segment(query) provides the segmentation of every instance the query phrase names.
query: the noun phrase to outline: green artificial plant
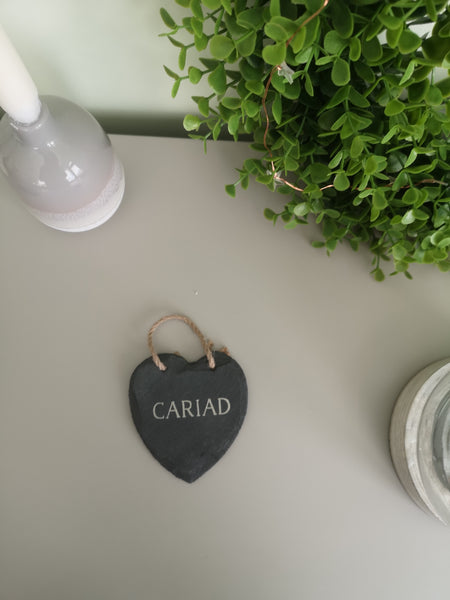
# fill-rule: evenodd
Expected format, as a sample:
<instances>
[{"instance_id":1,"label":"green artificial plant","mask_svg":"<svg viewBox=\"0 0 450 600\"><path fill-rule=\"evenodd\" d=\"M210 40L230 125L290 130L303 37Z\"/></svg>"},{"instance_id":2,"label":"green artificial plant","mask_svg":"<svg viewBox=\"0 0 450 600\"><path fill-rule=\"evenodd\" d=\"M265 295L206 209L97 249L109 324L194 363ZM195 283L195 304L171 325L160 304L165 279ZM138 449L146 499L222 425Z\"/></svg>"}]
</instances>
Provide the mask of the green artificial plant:
<instances>
[{"instance_id":1,"label":"green artificial plant","mask_svg":"<svg viewBox=\"0 0 450 600\"><path fill-rule=\"evenodd\" d=\"M184 127L193 137L216 140L226 131L237 141L241 135L252 140L252 148L260 153L260 158L249 157L239 170L239 180L225 189L234 196L237 184L246 189L250 176L284 196L283 207L278 214L267 208L264 215L275 223L279 218L288 230L311 220L321 224L323 240L313 244L331 251L344 239L356 250L361 243L368 244L374 256L372 273L377 280L384 279L381 260L393 261L395 271L409 276L410 263L435 263L442 271L450 271L450 156L448 140L450 129L450 10L444 0L174 0L188 11L178 24L164 7L160 14L169 31L164 34L179 50L178 73L165 66L166 73L175 80L171 94L175 96L184 79L194 84L206 79L211 93L192 97L198 110L184 118ZM187 67L187 56L193 64Z\"/></svg>"}]
</instances>

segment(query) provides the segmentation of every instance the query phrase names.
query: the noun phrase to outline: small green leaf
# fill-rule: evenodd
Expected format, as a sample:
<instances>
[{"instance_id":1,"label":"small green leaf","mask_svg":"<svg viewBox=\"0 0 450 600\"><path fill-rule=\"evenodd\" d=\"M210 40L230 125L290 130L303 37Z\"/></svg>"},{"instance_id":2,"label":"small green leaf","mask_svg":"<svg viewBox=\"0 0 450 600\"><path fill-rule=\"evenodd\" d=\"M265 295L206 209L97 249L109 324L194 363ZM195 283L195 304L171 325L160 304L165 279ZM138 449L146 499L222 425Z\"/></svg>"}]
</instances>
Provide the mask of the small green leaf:
<instances>
[{"instance_id":1,"label":"small green leaf","mask_svg":"<svg viewBox=\"0 0 450 600\"><path fill-rule=\"evenodd\" d=\"M413 208L412 210L415 218L416 219L420 221L424 221L428 220L429 216L428 213L422 210L417 208Z\"/></svg>"},{"instance_id":2,"label":"small green leaf","mask_svg":"<svg viewBox=\"0 0 450 600\"><path fill-rule=\"evenodd\" d=\"M188 70L188 74L190 82L194 84L197 84L201 79L203 74L201 70L195 67L191 66L190 66Z\"/></svg>"},{"instance_id":3,"label":"small green leaf","mask_svg":"<svg viewBox=\"0 0 450 600\"><path fill-rule=\"evenodd\" d=\"M425 95L425 99L426 103L432 106L440 106L443 101L443 96L441 91L439 87L435 85L431 85L428 89Z\"/></svg>"},{"instance_id":4,"label":"small green leaf","mask_svg":"<svg viewBox=\"0 0 450 600\"><path fill-rule=\"evenodd\" d=\"M287 98L287 99L294 100L298 98L300 94L300 83L298 79L295 79L292 84L286 83L286 84L283 91L282 92L283 96Z\"/></svg>"},{"instance_id":5,"label":"small green leaf","mask_svg":"<svg viewBox=\"0 0 450 600\"><path fill-rule=\"evenodd\" d=\"M341 150L332 158L328 164L328 166L330 169L334 169L335 168L340 164L344 154L345 153Z\"/></svg>"},{"instance_id":6,"label":"small green leaf","mask_svg":"<svg viewBox=\"0 0 450 600\"><path fill-rule=\"evenodd\" d=\"M217 141L217 139L218 139L222 129L222 121L219 119L218 119L212 130L213 141Z\"/></svg>"},{"instance_id":7,"label":"small green leaf","mask_svg":"<svg viewBox=\"0 0 450 600\"><path fill-rule=\"evenodd\" d=\"M330 175L330 168L326 164L316 162L310 165L310 172L311 178L314 183L321 183L327 181Z\"/></svg>"},{"instance_id":8,"label":"small green leaf","mask_svg":"<svg viewBox=\"0 0 450 600\"><path fill-rule=\"evenodd\" d=\"M227 58L233 51L235 47L233 41L228 37L224 35L214 35L211 39L209 44L209 48L213 57L219 60L223 60Z\"/></svg>"},{"instance_id":9,"label":"small green leaf","mask_svg":"<svg viewBox=\"0 0 450 600\"><path fill-rule=\"evenodd\" d=\"M271 85L272 83L272 86L276 91L280 93L284 93L286 86L286 82L285 78L280 76L276 71L273 75Z\"/></svg>"},{"instance_id":10,"label":"small green leaf","mask_svg":"<svg viewBox=\"0 0 450 600\"><path fill-rule=\"evenodd\" d=\"M370 84L375 83L376 77L373 69L371 69L365 62L361 61L354 62L354 68L358 75L360 77L366 82Z\"/></svg>"},{"instance_id":11,"label":"small green leaf","mask_svg":"<svg viewBox=\"0 0 450 600\"><path fill-rule=\"evenodd\" d=\"M171 90L171 97L174 98L175 98L177 94L181 83L181 79L177 79L174 83Z\"/></svg>"},{"instance_id":12,"label":"small green leaf","mask_svg":"<svg viewBox=\"0 0 450 600\"><path fill-rule=\"evenodd\" d=\"M301 202L295 206L293 211L295 216L300 217L306 216L309 212L310 211L309 204L306 202Z\"/></svg>"},{"instance_id":13,"label":"small green leaf","mask_svg":"<svg viewBox=\"0 0 450 600\"><path fill-rule=\"evenodd\" d=\"M402 86L412 77L416 64L415 60L411 60L408 65L401 80L400 79L399 85Z\"/></svg>"},{"instance_id":14,"label":"small green leaf","mask_svg":"<svg viewBox=\"0 0 450 600\"><path fill-rule=\"evenodd\" d=\"M398 125L394 125L393 128L392 126L383 138L382 137L381 144L385 144L387 143L398 133L399 129Z\"/></svg>"},{"instance_id":15,"label":"small green leaf","mask_svg":"<svg viewBox=\"0 0 450 600\"><path fill-rule=\"evenodd\" d=\"M408 225L414 222L415 221L415 217L412 209L409 209L403 216L401 222L404 225Z\"/></svg>"},{"instance_id":16,"label":"small green leaf","mask_svg":"<svg viewBox=\"0 0 450 600\"><path fill-rule=\"evenodd\" d=\"M298 54L302 49L304 47L304 43L306 38L306 28L303 27L301 30L296 33L290 45L294 53L294 54Z\"/></svg>"},{"instance_id":17,"label":"small green leaf","mask_svg":"<svg viewBox=\"0 0 450 600\"><path fill-rule=\"evenodd\" d=\"M450 48L450 40L441 38L437 35L433 35L426 39L422 43L422 49L425 56L437 66L440 66Z\"/></svg>"},{"instance_id":18,"label":"small green leaf","mask_svg":"<svg viewBox=\"0 0 450 600\"><path fill-rule=\"evenodd\" d=\"M220 95L225 93L227 86L225 69L223 64L219 63L216 68L212 71L208 77L208 81L210 85L216 93Z\"/></svg>"},{"instance_id":19,"label":"small green leaf","mask_svg":"<svg viewBox=\"0 0 450 600\"><path fill-rule=\"evenodd\" d=\"M372 273L374 278L377 282L381 282L385 280L385 276L381 268L377 267Z\"/></svg>"},{"instance_id":20,"label":"small green leaf","mask_svg":"<svg viewBox=\"0 0 450 600\"><path fill-rule=\"evenodd\" d=\"M325 35L324 40L324 48L326 52L332 55L337 55L347 46L347 42L339 35L337 31L331 30Z\"/></svg>"},{"instance_id":21,"label":"small green leaf","mask_svg":"<svg viewBox=\"0 0 450 600\"><path fill-rule=\"evenodd\" d=\"M335 107L342 103L346 100L348 99L350 91L350 86L346 86L348 87L343 87L338 90L331 99L325 107L325 110L327 110Z\"/></svg>"},{"instance_id":22,"label":"small green leaf","mask_svg":"<svg viewBox=\"0 0 450 600\"><path fill-rule=\"evenodd\" d=\"M335 220L339 218L341 214L338 210L332 209L325 209L324 211L325 215L329 217L331 219ZM326 220L324 226L324 232L327 224L328 224L329 229L335 231L336 231L335 225L336 224L332 222L334 221Z\"/></svg>"},{"instance_id":23,"label":"small green leaf","mask_svg":"<svg viewBox=\"0 0 450 600\"><path fill-rule=\"evenodd\" d=\"M245 84L246 89L254 94L258 95L259 96L263 96L265 88L262 82L258 81L246 81Z\"/></svg>"},{"instance_id":24,"label":"small green leaf","mask_svg":"<svg viewBox=\"0 0 450 600\"><path fill-rule=\"evenodd\" d=\"M400 261L403 260L408 253L408 251L404 245L399 242L392 246L392 253L393 257L396 261Z\"/></svg>"},{"instance_id":25,"label":"small green leaf","mask_svg":"<svg viewBox=\"0 0 450 600\"><path fill-rule=\"evenodd\" d=\"M284 229L288 230L293 229L297 227L298 223L296 220L291 220L284 225Z\"/></svg>"},{"instance_id":26,"label":"small green leaf","mask_svg":"<svg viewBox=\"0 0 450 600\"><path fill-rule=\"evenodd\" d=\"M215 69L220 63L218 60L210 58L200 57L199 59L200 61L206 68L207 69L211 71Z\"/></svg>"},{"instance_id":27,"label":"small green leaf","mask_svg":"<svg viewBox=\"0 0 450 600\"><path fill-rule=\"evenodd\" d=\"M274 220L277 215L276 214L272 209L267 208L265 209L264 210L264 217L269 220L272 221Z\"/></svg>"},{"instance_id":28,"label":"small green leaf","mask_svg":"<svg viewBox=\"0 0 450 600\"><path fill-rule=\"evenodd\" d=\"M450 77L446 77L436 83L436 87L438 87L442 94L444 98L448 98L450 95Z\"/></svg>"},{"instance_id":29,"label":"small green leaf","mask_svg":"<svg viewBox=\"0 0 450 600\"><path fill-rule=\"evenodd\" d=\"M181 77L180 76L166 66L164 65L163 67L167 75L172 78L176 80L177 80Z\"/></svg>"},{"instance_id":30,"label":"small green leaf","mask_svg":"<svg viewBox=\"0 0 450 600\"><path fill-rule=\"evenodd\" d=\"M347 115L348 120L348 124L352 134L354 131L358 131L364 129L368 127L372 124L372 120L368 118L359 115L353 112L349 112Z\"/></svg>"},{"instance_id":31,"label":"small green leaf","mask_svg":"<svg viewBox=\"0 0 450 600\"><path fill-rule=\"evenodd\" d=\"M206 48L208 44L209 39L207 35L203 34L199 36L197 35L194 36L194 42L196 50L200 52Z\"/></svg>"},{"instance_id":32,"label":"small green leaf","mask_svg":"<svg viewBox=\"0 0 450 600\"><path fill-rule=\"evenodd\" d=\"M388 29L386 33L386 39L388 44L390 48L394 49L397 48L399 41L401 35L403 31L403 25L402 25L397 28L392 30Z\"/></svg>"},{"instance_id":33,"label":"small green leaf","mask_svg":"<svg viewBox=\"0 0 450 600\"><path fill-rule=\"evenodd\" d=\"M204 17L202 8L201 4L202 4L201 0L190 0L190 7L191 11L195 18L200 19L198 20L203 20Z\"/></svg>"},{"instance_id":34,"label":"small green leaf","mask_svg":"<svg viewBox=\"0 0 450 600\"><path fill-rule=\"evenodd\" d=\"M368 108L370 105L369 101L365 97L352 87L350 89L349 95L349 99L352 104L360 108Z\"/></svg>"},{"instance_id":35,"label":"small green leaf","mask_svg":"<svg viewBox=\"0 0 450 600\"><path fill-rule=\"evenodd\" d=\"M364 173L367 175L371 175L375 174L378 170L378 163L374 155L371 155L365 160L364 165Z\"/></svg>"},{"instance_id":36,"label":"small green leaf","mask_svg":"<svg viewBox=\"0 0 450 600\"><path fill-rule=\"evenodd\" d=\"M297 171L298 167L298 161L297 161L293 158L288 155L284 157L284 170L286 171L290 171L294 172Z\"/></svg>"},{"instance_id":37,"label":"small green leaf","mask_svg":"<svg viewBox=\"0 0 450 600\"><path fill-rule=\"evenodd\" d=\"M221 3L227 13L231 15L233 10L231 0L221 0Z\"/></svg>"},{"instance_id":38,"label":"small green leaf","mask_svg":"<svg viewBox=\"0 0 450 600\"><path fill-rule=\"evenodd\" d=\"M244 80L247 81L252 81L260 83L263 76L262 70L256 68L250 65L247 58L247 60L241 60L239 64L239 69L241 73Z\"/></svg>"},{"instance_id":39,"label":"small green leaf","mask_svg":"<svg viewBox=\"0 0 450 600\"><path fill-rule=\"evenodd\" d=\"M285 60L286 56L286 47L285 43L279 43L271 45L265 46L262 51L262 55L263 59L267 64L275 66L280 65Z\"/></svg>"},{"instance_id":40,"label":"small green leaf","mask_svg":"<svg viewBox=\"0 0 450 600\"><path fill-rule=\"evenodd\" d=\"M283 27L279 23L267 22L264 28L264 31L267 36L276 42L286 42L290 36L289 32Z\"/></svg>"},{"instance_id":41,"label":"small green leaf","mask_svg":"<svg viewBox=\"0 0 450 600\"><path fill-rule=\"evenodd\" d=\"M254 175L261 172L265 172L262 170L260 170L259 166L257 161L253 159L246 159L243 165L243 169L247 172Z\"/></svg>"},{"instance_id":42,"label":"small green leaf","mask_svg":"<svg viewBox=\"0 0 450 600\"><path fill-rule=\"evenodd\" d=\"M259 113L260 109L260 105L257 103L251 100L245 100L242 105L245 112L250 118L253 118Z\"/></svg>"},{"instance_id":43,"label":"small green leaf","mask_svg":"<svg viewBox=\"0 0 450 600\"><path fill-rule=\"evenodd\" d=\"M229 184L225 186L225 190L228 195L234 198L236 195L236 186L233 184Z\"/></svg>"},{"instance_id":44,"label":"small green leaf","mask_svg":"<svg viewBox=\"0 0 450 600\"><path fill-rule=\"evenodd\" d=\"M238 133L240 122L240 114L235 114L230 117L230 118L228 122L228 130L230 134L230 135L234 135Z\"/></svg>"},{"instance_id":45,"label":"small green leaf","mask_svg":"<svg viewBox=\"0 0 450 600\"><path fill-rule=\"evenodd\" d=\"M275 120L278 126L281 123L282 119L282 101L281 96L280 94L276 94L274 100L272 104L272 113Z\"/></svg>"},{"instance_id":46,"label":"small green leaf","mask_svg":"<svg viewBox=\"0 0 450 600\"><path fill-rule=\"evenodd\" d=\"M380 212L377 208L372 205L370 215L370 221L373 222L377 220L379 218Z\"/></svg>"},{"instance_id":47,"label":"small green leaf","mask_svg":"<svg viewBox=\"0 0 450 600\"><path fill-rule=\"evenodd\" d=\"M331 131L336 131L340 129L346 122L348 119L347 113L343 113L331 126Z\"/></svg>"},{"instance_id":48,"label":"small green leaf","mask_svg":"<svg viewBox=\"0 0 450 600\"><path fill-rule=\"evenodd\" d=\"M184 48L185 46L183 43L177 40L173 37L169 35L167 35L167 37L169 40L175 47L180 48Z\"/></svg>"},{"instance_id":49,"label":"small green leaf","mask_svg":"<svg viewBox=\"0 0 450 600\"><path fill-rule=\"evenodd\" d=\"M203 97L199 97L197 101L197 104L200 112L203 116L208 117L209 115L209 102L208 98Z\"/></svg>"},{"instance_id":50,"label":"small green leaf","mask_svg":"<svg viewBox=\"0 0 450 600\"><path fill-rule=\"evenodd\" d=\"M438 36L441 38L446 38L450 37L450 21L447 20L448 22L440 28L438 32Z\"/></svg>"},{"instance_id":51,"label":"small green leaf","mask_svg":"<svg viewBox=\"0 0 450 600\"><path fill-rule=\"evenodd\" d=\"M202 1L206 8L207 8L210 10L214 10L218 9L221 5L221 4L220 0L202 0Z\"/></svg>"},{"instance_id":52,"label":"small green leaf","mask_svg":"<svg viewBox=\"0 0 450 600\"><path fill-rule=\"evenodd\" d=\"M347 190L350 186L350 182L347 176L344 172L340 172L335 176L333 184L337 191L343 191Z\"/></svg>"},{"instance_id":53,"label":"small green leaf","mask_svg":"<svg viewBox=\"0 0 450 600\"><path fill-rule=\"evenodd\" d=\"M191 26L193 30L196 37L201 37L203 34L203 21L197 18L192 18L191 21Z\"/></svg>"},{"instance_id":54,"label":"small green leaf","mask_svg":"<svg viewBox=\"0 0 450 600\"><path fill-rule=\"evenodd\" d=\"M361 55L361 43L359 39L360 38L353 37L350 41L350 46L349 57L351 61L358 61Z\"/></svg>"},{"instance_id":55,"label":"small green leaf","mask_svg":"<svg viewBox=\"0 0 450 600\"><path fill-rule=\"evenodd\" d=\"M399 39L398 46L399 49L402 54L409 54L419 48L422 42L421 38L415 33L409 30L404 30L401 34Z\"/></svg>"},{"instance_id":56,"label":"small green leaf","mask_svg":"<svg viewBox=\"0 0 450 600\"><path fill-rule=\"evenodd\" d=\"M437 13L435 5L435 0L425 0L426 10L428 15L433 22L437 20Z\"/></svg>"},{"instance_id":57,"label":"small green leaf","mask_svg":"<svg viewBox=\"0 0 450 600\"><path fill-rule=\"evenodd\" d=\"M417 157L417 153L415 149L412 149L404 165L403 164L404 168L406 168L413 164ZM414 192L416 191L414 188Z\"/></svg>"},{"instance_id":58,"label":"small green leaf","mask_svg":"<svg viewBox=\"0 0 450 600\"><path fill-rule=\"evenodd\" d=\"M312 13L314 13L321 8L322 4L322 0L304 0L299 3L306 5L307 9Z\"/></svg>"},{"instance_id":59,"label":"small green leaf","mask_svg":"<svg viewBox=\"0 0 450 600\"><path fill-rule=\"evenodd\" d=\"M362 45L362 54L369 62L376 63L382 58L383 54L383 50L381 45L377 37L370 40L363 40Z\"/></svg>"},{"instance_id":60,"label":"small green leaf","mask_svg":"<svg viewBox=\"0 0 450 600\"><path fill-rule=\"evenodd\" d=\"M352 143L350 149L350 156L355 159L360 157L364 149L364 145L363 141L360 136L355 136L352 141Z\"/></svg>"},{"instance_id":61,"label":"small green leaf","mask_svg":"<svg viewBox=\"0 0 450 600\"><path fill-rule=\"evenodd\" d=\"M393 99L389 101L384 110L385 115L388 116L392 116L397 115L401 113L405 110L405 104L399 100L397 99Z\"/></svg>"},{"instance_id":62,"label":"small green leaf","mask_svg":"<svg viewBox=\"0 0 450 600\"><path fill-rule=\"evenodd\" d=\"M305 84L305 89L309 96L312 97L314 96L314 88L310 77L308 73L306 71L305 76L304 82Z\"/></svg>"},{"instance_id":63,"label":"small green leaf","mask_svg":"<svg viewBox=\"0 0 450 600\"><path fill-rule=\"evenodd\" d=\"M408 87L408 99L410 102L417 103L421 102L424 98L430 86L430 82L427 78L423 80L413 84Z\"/></svg>"},{"instance_id":64,"label":"small green leaf","mask_svg":"<svg viewBox=\"0 0 450 600\"><path fill-rule=\"evenodd\" d=\"M332 81L335 85L340 87L344 86L349 83L350 79L350 69L348 63L341 58L337 58L334 63L332 68L331 77Z\"/></svg>"},{"instance_id":65,"label":"small green leaf","mask_svg":"<svg viewBox=\"0 0 450 600\"><path fill-rule=\"evenodd\" d=\"M223 98L221 102L223 106L224 106L229 109L234 111L241 107L241 99L236 97L228 96Z\"/></svg>"},{"instance_id":66,"label":"small green leaf","mask_svg":"<svg viewBox=\"0 0 450 600\"><path fill-rule=\"evenodd\" d=\"M395 30L402 27L403 23L401 19L390 14L382 12L382 13L377 15L378 20L381 22L383 26L390 30Z\"/></svg>"},{"instance_id":67,"label":"small green leaf","mask_svg":"<svg viewBox=\"0 0 450 600\"><path fill-rule=\"evenodd\" d=\"M335 60L335 56L333 55L324 55L326 56L321 56L318 58L316 58L315 62L316 66L323 66L331 63Z\"/></svg>"},{"instance_id":68,"label":"small green leaf","mask_svg":"<svg viewBox=\"0 0 450 600\"><path fill-rule=\"evenodd\" d=\"M248 28L245 28L237 24L237 22L234 16L227 13L223 14L223 21L230 36L234 39L238 38L249 32ZM215 26L214 33L219 35L222 24L222 20L218 19Z\"/></svg>"},{"instance_id":69,"label":"small green leaf","mask_svg":"<svg viewBox=\"0 0 450 600\"><path fill-rule=\"evenodd\" d=\"M160 15L164 23L168 28L173 30L177 28L176 22L174 20L165 8L160 8Z\"/></svg>"},{"instance_id":70,"label":"small green leaf","mask_svg":"<svg viewBox=\"0 0 450 600\"><path fill-rule=\"evenodd\" d=\"M281 15L280 0L270 0L270 14L272 17Z\"/></svg>"},{"instance_id":71,"label":"small green leaf","mask_svg":"<svg viewBox=\"0 0 450 600\"><path fill-rule=\"evenodd\" d=\"M255 49L257 38L257 33L254 31L249 31L243 36L239 39L235 41L236 50L242 58L243 57L251 56Z\"/></svg>"},{"instance_id":72,"label":"small green leaf","mask_svg":"<svg viewBox=\"0 0 450 600\"><path fill-rule=\"evenodd\" d=\"M184 70L186 63L187 48L185 46L180 49L178 60L178 65L180 70Z\"/></svg>"},{"instance_id":73,"label":"small green leaf","mask_svg":"<svg viewBox=\"0 0 450 600\"><path fill-rule=\"evenodd\" d=\"M377 188L374 192L372 199L372 205L378 210L382 210L388 206L388 203L384 192L378 189Z\"/></svg>"},{"instance_id":74,"label":"small green leaf","mask_svg":"<svg viewBox=\"0 0 450 600\"><path fill-rule=\"evenodd\" d=\"M264 26L264 22L263 7L254 7L238 13L237 18L237 22L239 25L248 29L259 30Z\"/></svg>"},{"instance_id":75,"label":"small green leaf","mask_svg":"<svg viewBox=\"0 0 450 600\"><path fill-rule=\"evenodd\" d=\"M201 124L200 118L194 115L189 114L184 117L183 124L183 126L186 131L197 131Z\"/></svg>"},{"instance_id":76,"label":"small green leaf","mask_svg":"<svg viewBox=\"0 0 450 600\"><path fill-rule=\"evenodd\" d=\"M330 7L332 18L332 22L335 29L342 38L350 38L353 32L354 24L353 14L350 10L346 2L340 2L339 0L335 0L330 3ZM321 2L321 6L323 6L323 2Z\"/></svg>"}]
</instances>

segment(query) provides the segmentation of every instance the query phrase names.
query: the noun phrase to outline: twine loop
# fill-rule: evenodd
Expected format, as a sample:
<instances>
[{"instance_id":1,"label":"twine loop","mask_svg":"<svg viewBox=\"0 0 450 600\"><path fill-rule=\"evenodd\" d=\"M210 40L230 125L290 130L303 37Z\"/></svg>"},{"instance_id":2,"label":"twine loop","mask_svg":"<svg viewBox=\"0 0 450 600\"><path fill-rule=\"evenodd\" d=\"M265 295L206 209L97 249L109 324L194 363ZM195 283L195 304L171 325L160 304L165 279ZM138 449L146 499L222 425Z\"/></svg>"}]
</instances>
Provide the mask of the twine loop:
<instances>
[{"instance_id":1,"label":"twine loop","mask_svg":"<svg viewBox=\"0 0 450 600\"><path fill-rule=\"evenodd\" d=\"M187 324L191 329L199 338L203 348L210 368L215 369L215 362L212 351L213 343L204 337L200 330L192 320L185 316L177 314L173 314L161 318L151 327L148 333L148 344L152 358L155 364L161 371L165 371L167 368L160 359L154 348L153 341L153 335L156 329L162 324L170 320L179 320Z\"/></svg>"}]
</instances>

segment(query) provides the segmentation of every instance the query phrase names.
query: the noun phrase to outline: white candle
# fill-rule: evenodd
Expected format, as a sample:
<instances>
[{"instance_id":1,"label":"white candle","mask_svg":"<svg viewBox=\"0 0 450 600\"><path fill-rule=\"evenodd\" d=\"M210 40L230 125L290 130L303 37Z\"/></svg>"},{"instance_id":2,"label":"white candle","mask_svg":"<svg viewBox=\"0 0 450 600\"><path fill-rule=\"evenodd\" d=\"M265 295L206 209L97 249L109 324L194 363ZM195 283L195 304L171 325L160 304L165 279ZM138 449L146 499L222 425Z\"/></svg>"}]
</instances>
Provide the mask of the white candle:
<instances>
[{"instance_id":1,"label":"white candle","mask_svg":"<svg viewBox=\"0 0 450 600\"><path fill-rule=\"evenodd\" d=\"M38 119L40 112L40 102L38 96L37 88L14 47L0 24L0 105L11 118L19 123L30 124L34 122Z\"/></svg>"}]
</instances>

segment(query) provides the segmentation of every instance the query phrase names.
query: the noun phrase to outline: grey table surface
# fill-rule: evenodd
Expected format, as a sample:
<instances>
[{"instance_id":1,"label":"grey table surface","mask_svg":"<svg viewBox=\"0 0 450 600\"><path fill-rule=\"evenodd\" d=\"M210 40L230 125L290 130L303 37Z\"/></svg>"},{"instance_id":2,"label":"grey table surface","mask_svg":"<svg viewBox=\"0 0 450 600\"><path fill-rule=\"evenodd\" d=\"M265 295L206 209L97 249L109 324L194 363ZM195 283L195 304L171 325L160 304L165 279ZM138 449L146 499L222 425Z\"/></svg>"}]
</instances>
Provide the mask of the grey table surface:
<instances>
[{"instance_id":1,"label":"grey table surface","mask_svg":"<svg viewBox=\"0 0 450 600\"><path fill-rule=\"evenodd\" d=\"M256 185L232 199L224 194L224 184L233 182L247 152L247 145L222 142L211 145L205 157L201 143L190 140L111 136L126 170L126 193L118 213L100 229L78 234L66 234L43 226L26 212L1 178L0 184L0 270L2 286L0 322L0 600L326 600L447 600L450 530L422 512L407 496L393 471L388 448L388 425L396 397L410 377L427 364L450 355L450 276L428 267L412 268L413 282L399 275L377 284L370 278L370 254L340 246L331 257L309 245L320 234L312 227L285 231L262 218L263 208L281 206L282 197ZM246 373L249 391L249 411L238 438L222 460L194 484L185 484L166 471L150 456L133 426L128 405L128 382L134 367L148 356L145 334L155 320L174 311L189 315L218 348L225 344ZM197 338L181 323L168 323L154 335L160 352L177 350L193 361L202 354Z\"/></svg>"}]
</instances>

